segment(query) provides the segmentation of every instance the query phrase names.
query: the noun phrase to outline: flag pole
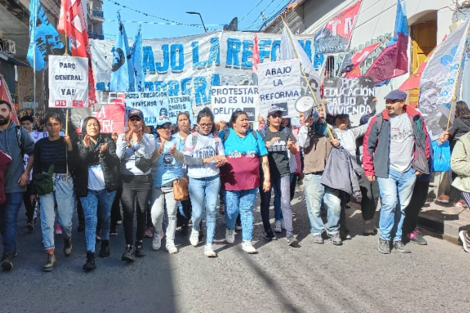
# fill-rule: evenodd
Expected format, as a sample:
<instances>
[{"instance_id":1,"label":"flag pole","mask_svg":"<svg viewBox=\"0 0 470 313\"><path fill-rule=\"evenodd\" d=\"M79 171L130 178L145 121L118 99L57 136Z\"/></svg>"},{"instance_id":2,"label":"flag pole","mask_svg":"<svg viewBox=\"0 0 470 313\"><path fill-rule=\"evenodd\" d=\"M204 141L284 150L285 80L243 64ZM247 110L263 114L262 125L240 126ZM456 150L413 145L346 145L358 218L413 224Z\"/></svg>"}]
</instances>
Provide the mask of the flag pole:
<instances>
[{"instance_id":1,"label":"flag pole","mask_svg":"<svg viewBox=\"0 0 470 313\"><path fill-rule=\"evenodd\" d=\"M457 96L457 94L456 96L458 90L459 84L456 83L455 85L450 109L446 128L446 132L448 132L450 127L450 122L452 117L452 113L456 102ZM463 55L461 63L459 68L457 77L460 78L461 74L462 66L463 65L465 61L465 57L466 49L463 49ZM468 38L470 29L470 23L469 21L465 34L465 38ZM460 83L461 85L461 82L459 78Z\"/></svg>"},{"instance_id":2,"label":"flag pole","mask_svg":"<svg viewBox=\"0 0 470 313\"><path fill-rule=\"evenodd\" d=\"M316 108L317 107L321 104L318 103L318 99L316 99L316 95L307 77L303 68L302 64L301 63L300 67L303 77L309 89L316 104ZM294 52L296 58L299 59L298 53L295 48L292 37L291 36L290 31L286 31L292 48ZM334 138L328 126L328 123L326 123L327 128L329 135L331 139L335 139ZM284 27L288 27L283 17L281 15L281 18L284 24Z\"/></svg>"},{"instance_id":3,"label":"flag pole","mask_svg":"<svg viewBox=\"0 0 470 313\"><path fill-rule=\"evenodd\" d=\"M37 44L36 41L35 41L33 49L33 103L33 117L36 116L36 82L37 84L36 77L36 48Z\"/></svg>"},{"instance_id":4,"label":"flag pole","mask_svg":"<svg viewBox=\"0 0 470 313\"><path fill-rule=\"evenodd\" d=\"M66 20L64 24L64 28L65 46L65 51L64 55L67 56L68 56L68 39L67 28L68 28L67 24L67 20ZM69 171L68 162L68 147L66 147L66 181L68 182ZM68 136L69 113L69 108L66 108L66 122L65 135ZM65 19L67 19L67 14L69 12L64 12ZM65 0L61 0L63 1Z\"/></svg>"}]
</instances>

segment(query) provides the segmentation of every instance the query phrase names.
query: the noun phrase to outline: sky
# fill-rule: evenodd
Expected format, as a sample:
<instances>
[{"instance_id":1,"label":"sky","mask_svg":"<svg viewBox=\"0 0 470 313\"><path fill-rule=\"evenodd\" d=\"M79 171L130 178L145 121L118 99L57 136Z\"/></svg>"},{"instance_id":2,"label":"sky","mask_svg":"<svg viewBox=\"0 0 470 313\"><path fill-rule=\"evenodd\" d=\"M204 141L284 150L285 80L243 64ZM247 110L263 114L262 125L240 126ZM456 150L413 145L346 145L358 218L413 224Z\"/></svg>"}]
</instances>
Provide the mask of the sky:
<instances>
[{"instance_id":1,"label":"sky","mask_svg":"<svg viewBox=\"0 0 470 313\"><path fill-rule=\"evenodd\" d=\"M153 16L147 16L115 4L115 2L127 7L169 20L189 24L196 24L201 27L174 25L162 25L147 23L141 23L144 39L185 36L204 33L199 15L190 15L184 12L191 11L201 13L205 24L209 30L221 30L224 24L229 24L234 17L238 17L239 23L239 30L257 30L262 26L263 22L261 15L262 10L267 20L291 1L289 0L174 0L167 1L157 0L103 0L103 9L105 20L103 24L103 32L106 39L114 39L118 31L116 12L120 10L121 18L124 24L128 38L134 38L141 22L168 23ZM133 23L129 21L135 21L139 23Z\"/></svg>"}]
</instances>

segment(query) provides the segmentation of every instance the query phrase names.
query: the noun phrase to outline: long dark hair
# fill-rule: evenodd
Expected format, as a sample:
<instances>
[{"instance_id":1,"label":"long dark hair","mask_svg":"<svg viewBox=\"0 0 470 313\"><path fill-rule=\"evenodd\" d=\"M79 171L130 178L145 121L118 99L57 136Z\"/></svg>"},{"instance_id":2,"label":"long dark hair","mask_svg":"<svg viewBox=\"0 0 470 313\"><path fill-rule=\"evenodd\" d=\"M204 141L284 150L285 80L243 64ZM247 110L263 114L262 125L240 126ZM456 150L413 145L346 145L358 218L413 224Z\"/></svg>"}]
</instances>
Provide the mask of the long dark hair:
<instances>
[{"instance_id":1,"label":"long dark hair","mask_svg":"<svg viewBox=\"0 0 470 313\"><path fill-rule=\"evenodd\" d=\"M462 101L458 101L457 103L456 101L456 107L455 116L456 118L461 117L470 117L470 110L466 102Z\"/></svg>"},{"instance_id":2,"label":"long dark hair","mask_svg":"<svg viewBox=\"0 0 470 313\"><path fill-rule=\"evenodd\" d=\"M240 110L238 111L234 111L231 116L229 124L229 127L233 127L233 125L236 121L240 115L246 115L247 117L247 113L244 111Z\"/></svg>"},{"instance_id":3,"label":"long dark hair","mask_svg":"<svg viewBox=\"0 0 470 313\"><path fill-rule=\"evenodd\" d=\"M216 129L214 121L214 116L210 108L206 107L205 107L198 113L197 117L197 121L198 125L200 121L203 117L208 117L210 118L212 123L213 123L212 128L210 131L210 133L214 134L216 133Z\"/></svg>"},{"instance_id":4,"label":"long dark hair","mask_svg":"<svg viewBox=\"0 0 470 313\"><path fill-rule=\"evenodd\" d=\"M82 133L83 137L87 135L86 128L87 124L89 120L93 119L97 122L98 126L98 138L101 134L101 126L98 119L95 117L92 116L88 117L83 120L82 129Z\"/></svg>"}]
</instances>

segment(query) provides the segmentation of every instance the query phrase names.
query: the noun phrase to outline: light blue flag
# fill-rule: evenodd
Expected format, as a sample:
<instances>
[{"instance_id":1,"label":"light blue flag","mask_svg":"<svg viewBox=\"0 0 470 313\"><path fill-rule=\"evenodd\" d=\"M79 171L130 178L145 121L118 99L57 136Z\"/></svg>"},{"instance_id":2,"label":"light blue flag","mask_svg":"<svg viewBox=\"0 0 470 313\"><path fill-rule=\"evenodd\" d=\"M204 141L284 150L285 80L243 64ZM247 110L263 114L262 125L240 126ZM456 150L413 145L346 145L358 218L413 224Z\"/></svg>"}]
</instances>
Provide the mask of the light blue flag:
<instances>
[{"instance_id":1,"label":"light blue flag","mask_svg":"<svg viewBox=\"0 0 470 313\"><path fill-rule=\"evenodd\" d=\"M121 91L119 92L135 91L134 71L129 47L127 37L124 26L121 21L121 17L118 11L119 32L117 40L115 45L112 50L113 54L112 72L111 76L110 87L110 91Z\"/></svg>"},{"instance_id":2,"label":"light blue flag","mask_svg":"<svg viewBox=\"0 0 470 313\"><path fill-rule=\"evenodd\" d=\"M135 39L132 50L132 59L135 78L135 85L136 91L145 91L145 82L144 84L145 76L143 66L143 49L141 29L140 27Z\"/></svg>"},{"instance_id":3,"label":"light blue flag","mask_svg":"<svg viewBox=\"0 0 470 313\"><path fill-rule=\"evenodd\" d=\"M49 21L39 0L31 0L30 5L30 21L29 25L30 35L30 43L27 56L27 60L36 71L40 71L43 70L47 62L47 58L49 54L54 54L53 50L58 49L63 49L64 45L61 41L57 31ZM36 62L34 63L34 58Z\"/></svg>"}]
</instances>

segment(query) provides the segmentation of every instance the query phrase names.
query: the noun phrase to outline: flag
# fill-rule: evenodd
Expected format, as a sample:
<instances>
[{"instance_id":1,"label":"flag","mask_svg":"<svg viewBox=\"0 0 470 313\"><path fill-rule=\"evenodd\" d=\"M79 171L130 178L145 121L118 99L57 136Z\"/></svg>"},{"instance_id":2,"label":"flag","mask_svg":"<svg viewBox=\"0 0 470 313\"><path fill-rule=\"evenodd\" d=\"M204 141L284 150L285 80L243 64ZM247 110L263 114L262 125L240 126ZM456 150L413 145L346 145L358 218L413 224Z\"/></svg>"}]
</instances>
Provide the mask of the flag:
<instances>
[{"instance_id":1,"label":"flag","mask_svg":"<svg viewBox=\"0 0 470 313\"><path fill-rule=\"evenodd\" d=\"M431 57L434 52L435 48L433 50L419 66L413 73L398 89L404 91L408 91L416 89L420 90L419 89L421 77L425 68Z\"/></svg>"},{"instance_id":2,"label":"flag","mask_svg":"<svg viewBox=\"0 0 470 313\"><path fill-rule=\"evenodd\" d=\"M358 1L356 4L344 10L329 21L316 37L315 43L316 53L326 54L344 52L348 50L353 31L354 25L361 7L362 1Z\"/></svg>"},{"instance_id":3,"label":"flag","mask_svg":"<svg viewBox=\"0 0 470 313\"><path fill-rule=\"evenodd\" d=\"M88 80L89 84L88 93L88 106L91 106L96 103L95 86L93 72L91 49L89 43L87 23L84 12L83 5L81 0L62 0L61 3L60 14L57 29L60 33L64 34L70 40L72 47L72 56L84 57L88 58Z\"/></svg>"},{"instance_id":4,"label":"flag","mask_svg":"<svg viewBox=\"0 0 470 313\"><path fill-rule=\"evenodd\" d=\"M135 38L134 43L132 49L132 60L134 72L135 82L135 91L145 91L145 75L143 65L143 49L141 29L140 27L139 30Z\"/></svg>"},{"instance_id":5,"label":"flag","mask_svg":"<svg viewBox=\"0 0 470 313\"><path fill-rule=\"evenodd\" d=\"M348 72L345 76L350 78L357 77L362 77L362 73L360 69L360 67L361 63L367 59L377 48L383 44L383 42L380 42L373 44L364 48L358 52L351 56L350 64L346 65L344 70L342 71ZM347 71L347 69L351 70Z\"/></svg>"},{"instance_id":6,"label":"flag","mask_svg":"<svg viewBox=\"0 0 470 313\"><path fill-rule=\"evenodd\" d=\"M119 33L115 45L112 50L113 54L113 58L111 78L110 85L110 91L121 91L119 92L135 91L134 68L132 64L132 57L130 53L127 37L124 26L121 21L121 18L119 12L117 14L119 26Z\"/></svg>"},{"instance_id":7,"label":"flag","mask_svg":"<svg viewBox=\"0 0 470 313\"><path fill-rule=\"evenodd\" d=\"M252 71L252 85L257 85L258 83L258 74L257 76L258 70L258 64L260 63L259 48L258 43L258 39L257 34L255 34L253 48L253 55L252 60L253 58Z\"/></svg>"},{"instance_id":8,"label":"flag","mask_svg":"<svg viewBox=\"0 0 470 313\"><path fill-rule=\"evenodd\" d=\"M18 118L14 103L13 103L9 89L5 79L4 79L3 75L0 74L0 100L2 100L6 101L11 104L11 108L10 119L15 123L18 125L20 124Z\"/></svg>"},{"instance_id":9,"label":"flag","mask_svg":"<svg viewBox=\"0 0 470 313\"><path fill-rule=\"evenodd\" d=\"M404 7L399 0L397 0L397 6L394 36L387 46L377 58L372 65L366 72L365 76L372 77L375 83L383 82L387 80L408 73L408 55L407 53L409 37L408 23Z\"/></svg>"},{"instance_id":10,"label":"flag","mask_svg":"<svg viewBox=\"0 0 470 313\"><path fill-rule=\"evenodd\" d=\"M436 138L447 129L448 120L452 124L455 113L455 103L460 93L461 79L465 63L466 41L467 43L470 27L470 22L468 20L463 23L447 37L445 41L438 46L428 62L421 76L420 85L420 90L419 107L432 138Z\"/></svg>"},{"instance_id":11,"label":"flag","mask_svg":"<svg viewBox=\"0 0 470 313\"><path fill-rule=\"evenodd\" d=\"M43 70L47 62L47 56L50 54L54 54L53 50L58 49L63 49L64 46L60 39L57 31L49 21L39 0L31 0L30 5L30 21L29 25L30 35L30 42L27 55L27 59L32 67L37 71Z\"/></svg>"}]
</instances>

